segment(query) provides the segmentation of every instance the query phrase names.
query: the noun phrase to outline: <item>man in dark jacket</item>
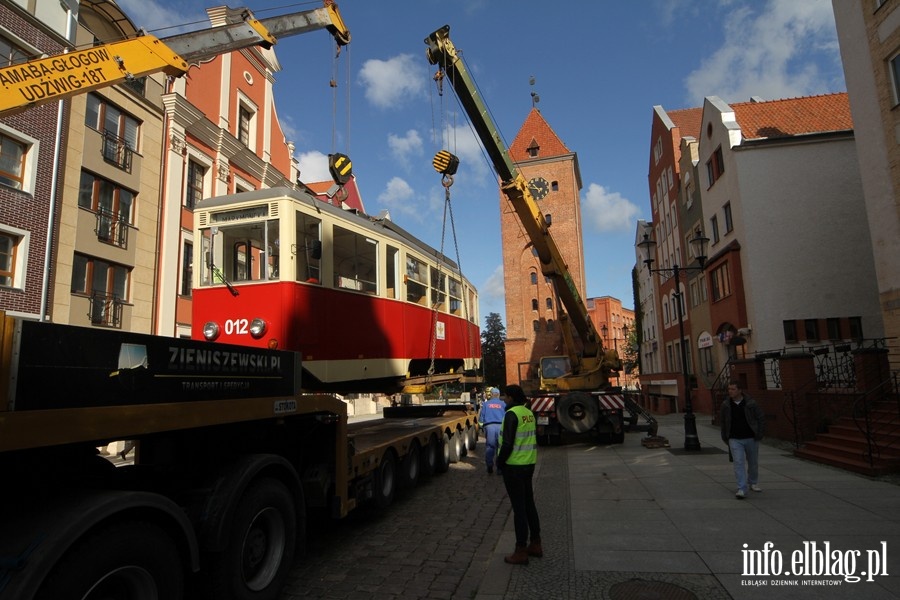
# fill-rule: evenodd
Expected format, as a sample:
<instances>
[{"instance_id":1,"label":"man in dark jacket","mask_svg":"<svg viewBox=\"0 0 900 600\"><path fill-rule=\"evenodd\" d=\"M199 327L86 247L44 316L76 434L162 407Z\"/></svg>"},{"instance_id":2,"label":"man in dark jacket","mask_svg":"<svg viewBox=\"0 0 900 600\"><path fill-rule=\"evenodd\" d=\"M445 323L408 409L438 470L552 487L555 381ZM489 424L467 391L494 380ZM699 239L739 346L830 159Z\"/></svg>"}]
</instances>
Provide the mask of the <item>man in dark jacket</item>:
<instances>
[{"instance_id":1,"label":"man in dark jacket","mask_svg":"<svg viewBox=\"0 0 900 600\"><path fill-rule=\"evenodd\" d=\"M733 382L728 385L728 398L721 407L721 436L723 441L728 444L730 453L733 458L733 466L738 488L735 494L737 499L745 499L748 489L756 492L762 491L758 484L758 463L759 441L764 437L765 423L765 416L762 410L751 397L742 391L738 383Z\"/></svg>"},{"instance_id":2,"label":"man in dark jacket","mask_svg":"<svg viewBox=\"0 0 900 600\"><path fill-rule=\"evenodd\" d=\"M532 482L537 456L536 424L534 414L525 406L526 398L521 386L510 385L505 388L507 408L503 421L499 441L500 445L497 460L498 468L502 470L504 482L513 509L516 544L514 553L504 558L505 562L512 564L528 564L530 557L543 557L538 513L535 506Z\"/></svg>"}]
</instances>

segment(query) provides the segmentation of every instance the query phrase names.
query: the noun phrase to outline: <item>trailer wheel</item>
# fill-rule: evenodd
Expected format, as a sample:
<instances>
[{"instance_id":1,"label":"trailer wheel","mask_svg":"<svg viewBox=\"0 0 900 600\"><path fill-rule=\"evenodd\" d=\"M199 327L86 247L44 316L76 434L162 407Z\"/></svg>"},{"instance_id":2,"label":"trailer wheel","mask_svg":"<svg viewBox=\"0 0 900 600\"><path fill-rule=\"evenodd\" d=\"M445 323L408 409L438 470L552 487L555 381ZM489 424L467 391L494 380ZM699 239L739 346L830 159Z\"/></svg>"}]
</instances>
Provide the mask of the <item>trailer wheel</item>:
<instances>
[{"instance_id":1,"label":"trailer wheel","mask_svg":"<svg viewBox=\"0 0 900 600\"><path fill-rule=\"evenodd\" d=\"M454 434L450 436L450 451L449 462L454 463L460 461L463 456L464 448L461 438L460 431L457 430Z\"/></svg>"},{"instance_id":2,"label":"trailer wheel","mask_svg":"<svg viewBox=\"0 0 900 600\"><path fill-rule=\"evenodd\" d=\"M387 450L383 456L379 466L375 472L374 483L374 495L373 500L378 508L386 508L392 503L396 489L396 462L392 450Z\"/></svg>"},{"instance_id":3,"label":"trailer wheel","mask_svg":"<svg viewBox=\"0 0 900 600\"><path fill-rule=\"evenodd\" d=\"M444 473L448 471L451 460L451 442L448 434L444 433L441 439L439 450L437 455L438 459L436 466L436 473Z\"/></svg>"},{"instance_id":4,"label":"trailer wheel","mask_svg":"<svg viewBox=\"0 0 900 600\"><path fill-rule=\"evenodd\" d=\"M135 600L178 600L183 598L183 570L175 543L159 526L146 522L123 522L93 534L76 545L54 566L34 600L55 600L61 598L84 600L100 600L109 598Z\"/></svg>"},{"instance_id":5,"label":"trailer wheel","mask_svg":"<svg viewBox=\"0 0 900 600\"><path fill-rule=\"evenodd\" d=\"M421 474L421 449L418 440L413 440L411 444L408 452L403 459L400 474L400 483L402 488L413 488L417 483Z\"/></svg>"},{"instance_id":6,"label":"trailer wheel","mask_svg":"<svg viewBox=\"0 0 900 600\"><path fill-rule=\"evenodd\" d=\"M210 582L216 598L227 598L237 600L276 600L293 563L297 532L294 499L285 485L276 479L266 478L251 484L240 500L236 510L225 550L212 561Z\"/></svg>"},{"instance_id":7,"label":"trailer wheel","mask_svg":"<svg viewBox=\"0 0 900 600\"><path fill-rule=\"evenodd\" d=\"M597 423L599 419L599 408L596 399L584 392L573 392L561 397L557 407L557 413L559 422L566 430L578 433L584 433L592 429Z\"/></svg>"},{"instance_id":8,"label":"trailer wheel","mask_svg":"<svg viewBox=\"0 0 900 600\"><path fill-rule=\"evenodd\" d=\"M438 443L437 436L433 433L426 444L421 448L422 460L422 475L427 476L433 475L437 470L439 459L439 453L441 450Z\"/></svg>"},{"instance_id":9,"label":"trailer wheel","mask_svg":"<svg viewBox=\"0 0 900 600\"><path fill-rule=\"evenodd\" d=\"M477 437L476 428L472 426L469 426L466 431L467 447L468 451L475 451L477 442Z\"/></svg>"}]
</instances>

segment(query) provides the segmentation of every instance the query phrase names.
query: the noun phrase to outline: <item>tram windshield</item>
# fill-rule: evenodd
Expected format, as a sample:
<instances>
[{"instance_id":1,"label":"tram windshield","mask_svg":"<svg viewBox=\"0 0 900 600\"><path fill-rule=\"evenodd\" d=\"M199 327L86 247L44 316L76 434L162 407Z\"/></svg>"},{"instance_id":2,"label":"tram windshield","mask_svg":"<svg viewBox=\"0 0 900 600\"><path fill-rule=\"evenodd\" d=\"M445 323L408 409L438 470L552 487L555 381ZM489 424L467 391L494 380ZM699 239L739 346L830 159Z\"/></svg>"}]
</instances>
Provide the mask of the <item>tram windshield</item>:
<instances>
[{"instance_id":1,"label":"tram windshield","mask_svg":"<svg viewBox=\"0 0 900 600\"><path fill-rule=\"evenodd\" d=\"M273 219L229 225L223 224L201 230L202 254L200 284L204 286L253 281L279 280L279 253L280 241L278 221Z\"/></svg>"}]
</instances>

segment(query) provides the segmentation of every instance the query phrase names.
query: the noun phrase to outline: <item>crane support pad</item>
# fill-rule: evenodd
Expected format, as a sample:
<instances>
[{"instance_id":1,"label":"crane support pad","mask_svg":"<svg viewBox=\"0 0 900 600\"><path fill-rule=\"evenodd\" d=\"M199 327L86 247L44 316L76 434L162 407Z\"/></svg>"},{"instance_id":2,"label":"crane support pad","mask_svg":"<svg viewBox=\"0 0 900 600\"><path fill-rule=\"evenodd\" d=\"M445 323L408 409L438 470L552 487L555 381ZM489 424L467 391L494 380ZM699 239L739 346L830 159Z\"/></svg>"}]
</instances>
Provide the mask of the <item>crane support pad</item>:
<instances>
[{"instance_id":1,"label":"crane support pad","mask_svg":"<svg viewBox=\"0 0 900 600\"><path fill-rule=\"evenodd\" d=\"M22 320L18 321L12 358L9 410L17 411L91 407L99 407L264 397L292 397L300 392L300 359L297 353L133 333Z\"/></svg>"}]
</instances>

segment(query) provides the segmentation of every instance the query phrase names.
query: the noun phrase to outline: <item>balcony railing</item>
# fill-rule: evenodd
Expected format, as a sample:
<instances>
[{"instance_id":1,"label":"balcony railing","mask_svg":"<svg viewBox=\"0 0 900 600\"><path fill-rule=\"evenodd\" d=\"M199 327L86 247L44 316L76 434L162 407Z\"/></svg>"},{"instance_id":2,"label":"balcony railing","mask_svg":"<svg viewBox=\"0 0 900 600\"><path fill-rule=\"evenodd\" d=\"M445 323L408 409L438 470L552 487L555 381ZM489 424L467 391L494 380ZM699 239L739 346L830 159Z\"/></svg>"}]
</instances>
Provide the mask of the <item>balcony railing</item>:
<instances>
[{"instance_id":1,"label":"balcony railing","mask_svg":"<svg viewBox=\"0 0 900 600\"><path fill-rule=\"evenodd\" d=\"M94 291L90 297L90 307L88 315L92 324L100 326L115 328L121 328L122 324L122 308L124 303L117 295Z\"/></svg>"},{"instance_id":2,"label":"balcony railing","mask_svg":"<svg viewBox=\"0 0 900 600\"><path fill-rule=\"evenodd\" d=\"M133 151L125 140L109 132L104 132L102 153L105 160L130 173L132 168L132 163Z\"/></svg>"},{"instance_id":3,"label":"balcony railing","mask_svg":"<svg viewBox=\"0 0 900 600\"><path fill-rule=\"evenodd\" d=\"M129 224L122 220L115 214L101 209L96 216L96 223L95 232L100 241L122 248L127 248Z\"/></svg>"}]
</instances>

